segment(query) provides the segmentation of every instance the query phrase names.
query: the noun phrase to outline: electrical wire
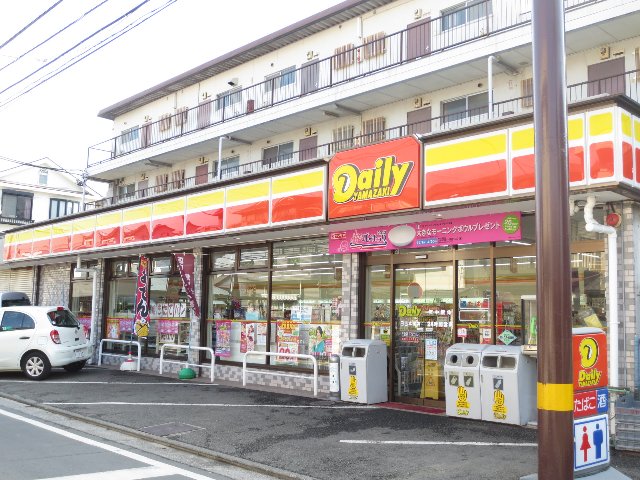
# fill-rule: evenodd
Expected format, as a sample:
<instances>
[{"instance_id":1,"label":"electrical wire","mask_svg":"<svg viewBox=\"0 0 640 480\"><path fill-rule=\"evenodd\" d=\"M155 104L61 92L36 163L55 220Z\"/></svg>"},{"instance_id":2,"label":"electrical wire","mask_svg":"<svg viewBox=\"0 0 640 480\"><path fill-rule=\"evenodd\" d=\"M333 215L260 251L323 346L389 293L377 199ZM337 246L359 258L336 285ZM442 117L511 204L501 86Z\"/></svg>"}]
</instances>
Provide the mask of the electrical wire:
<instances>
[{"instance_id":1,"label":"electrical wire","mask_svg":"<svg viewBox=\"0 0 640 480\"><path fill-rule=\"evenodd\" d=\"M119 17L82 40L55 58L49 63L55 62L56 61L82 44L101 32L124 18L137 10L150 1L151 0L144 0L135 7ZM46 65L37 69L21 79L6 88L0 92L1 94L21 83L37 73L38 72L46 67Z\"/></svg>"},{"instance_id":2,"label":"electrical wire","mask_svg":"<svg viewBox=\"0 0 640 480\"><path fill-rule=\"evenodd\" d=\"M51 40L61 33L81 20L101 6L110 0L103 0L102 2L89 10L76 19L41 42L17 57L14 58L14 60L0 68L0 72L21 59L33 51Z\"/></svg>"},{"instance_id":3,"label":"electrical wire","mask_svg":"<svg viewBox=\"0 0 640 480\"><path fill-rule=\"evenodd\" d=\"M62 171L68 174L74 178L77 182L82 182L80 183L84 185L84 187L89 189L99 196L101 195L95 190L93 188L86 184L86 181L83 174L79 179L77 176L66 169L58 163L52 159L48 157L46 157L48 160L62 169ZM84 171L81 173L84 174Z\"/></svg>"},{"instance_id":4,"label":"electrical wire","mask_svg":"<svg viewBox=\"0 0 640 480\"><path fill-rule=\"evenodd\" d=\"M150 12L146 18L140 17L119 31L115 33L98 43L90 47L79 55L73 58L53 72L51 72L42 77L21 92L0 103L0 109L11 103L34 89L40 85L48 81L80 61L98 51L127 32L137 27L157 14L166 8L177 2L177 0L168 0L165 4ZM78 59L72 62L76 57Z\"/></svg>"},{"instance_id":5,"label":"electrical wire","mask_svg":"<svg viewBox=\"0 0 640 480\"><path fill-rule=\"evenodd\" d=\"M0 44L0 49L1 49L8 44L25 31L61 3L64 0L60 0L57 2L44 12L15 34L1 45Z\"/></svg>"}]
</instances>

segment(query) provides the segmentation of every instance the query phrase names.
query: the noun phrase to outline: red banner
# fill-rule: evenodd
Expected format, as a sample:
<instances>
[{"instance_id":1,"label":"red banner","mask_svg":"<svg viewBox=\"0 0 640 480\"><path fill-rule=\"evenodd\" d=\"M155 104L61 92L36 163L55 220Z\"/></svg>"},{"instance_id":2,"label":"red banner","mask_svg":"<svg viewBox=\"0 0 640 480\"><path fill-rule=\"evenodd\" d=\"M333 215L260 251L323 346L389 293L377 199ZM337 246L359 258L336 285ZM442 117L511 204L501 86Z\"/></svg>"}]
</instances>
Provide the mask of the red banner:
<instances>
[{"instance_id":1,"label":"red banner","mask_svg":"<svg viewBox=\"0 0 640 480\"><path fill-rule=\"evenodd\" d=\"M135 334L140 337L144 337L148 336L149 332L150 313L149 304L148 275L149 265L149 259L144 256L140 256L136 291L135 306L134 329Z\"/></svg>"},{"instance_id":2,"label":"red banner","mask_svg":"<svg viewBox=\"0 0 640 480\"><path fill-rule=\"evenodd\" d=\"M200 310L195 292L194 277L194 254L174 254L183 283L186 292L190 302L193 311L198 318L200 318Z\"/></svg>"}]
</instances>

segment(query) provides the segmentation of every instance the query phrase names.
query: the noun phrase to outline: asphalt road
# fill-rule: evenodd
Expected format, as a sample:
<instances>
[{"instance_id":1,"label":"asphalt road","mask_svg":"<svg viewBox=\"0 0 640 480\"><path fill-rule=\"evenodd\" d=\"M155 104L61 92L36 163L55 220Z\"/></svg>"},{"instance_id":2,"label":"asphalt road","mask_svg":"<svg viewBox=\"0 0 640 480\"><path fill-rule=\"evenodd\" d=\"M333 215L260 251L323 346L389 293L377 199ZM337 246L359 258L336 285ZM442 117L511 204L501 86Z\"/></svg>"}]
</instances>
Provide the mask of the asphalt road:
<instances>
[{"instance_id":1,"label":"asphalt road","mask_svg":"<svg viewBox=\"0 0 640 480\"><path fill-rule=\"evenodd\" d=\"M254 471L280 478L355 479L515 479L537 471L536 430L526 428L351 404L216 384L200 379L180 381L169 376L160 376L100 368L89 368L77 374L57 372L44 382L25 381L19 374L0 374L0 395L103 425L117 425L119 429L143 439L154 439L174 449L185 449L205 459L233 463ZM640 479L640 455L612 450L612 466L633 479Z\"/></svg>"}]
</instances>

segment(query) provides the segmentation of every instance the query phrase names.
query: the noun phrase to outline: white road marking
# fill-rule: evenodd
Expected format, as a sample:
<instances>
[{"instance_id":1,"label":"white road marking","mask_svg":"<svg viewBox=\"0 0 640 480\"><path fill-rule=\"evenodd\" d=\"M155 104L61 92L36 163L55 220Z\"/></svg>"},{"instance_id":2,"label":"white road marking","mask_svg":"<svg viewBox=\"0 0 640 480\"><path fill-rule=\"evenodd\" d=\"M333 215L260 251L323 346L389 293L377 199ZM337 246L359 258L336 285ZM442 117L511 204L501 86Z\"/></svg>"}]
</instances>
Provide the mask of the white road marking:
<instances>
[{"instance_id":1,"label":"white road marking","mask_svg":"<svg viewBox=\"0 0 640 480\"><path fill-rule=\"evenodd\" d=\"M172 382L120 382L98 381L64 381L48 380L44 382L35 382L31 380L0 380L0 383L28 383L34 385L61 384L96 384L119 385L178 385L201 386L217 386L220 384L210 383L180 383L176 381Z\"/></svg>"},{"instance_id":2,"label":"white road marking","mask_svg":"<svg viewBox=\"0 0 640 480\"><path fill-rule=\"evenodd\" d=\"M118 478L125 478L128 480L137 480L171 475L175 473L172 469L156 466L152 466L148 467L144 467L109 471L58 477L52 477L42 478L38 480L112 480Z\"/></svg>"},{"instance_id":3,"label":"white road marking","mask_svg":"<svg viewBox=\"0 0 640 480\"><path fill-rule=\"evenodd\" d=\"M466 446L495 446L518 447L537 447L538 443L522 443L500 442L461 442L439 441L406 441L398 440L396 441L392 440L388 441L370 440L340 440L340 443L359 444L395 445L443 445Z\"/></svg>"},{"instance_id":4,"label":"white road marking","mask_svg":"<svg viewBox=\"0 0 640 480\"><path fill-rule=\"evenodd\" d=\"M93 446L107 451L163 470L162 475L166 476L171 475L180 475L195 480L210 480L215 477L204 476L169 464L161 462L127 450L90 439L35 420L0 409L0 414L29 424L85 444ZM138 478L146 478L148 477L115 476L113 471L109 472L104 472L88 475L65 477L61 477L66 479L70 478L99 479L125 478L129 479ZM105 476L91 476L105 474Z\"/></svg>"},{"instance_id":5,"label":"white road marking","mask_svg":"<svg viewBox=\"0 0 640 480\"><path fill-rule=\"evenodd\" d=\"M196 407L248 407L252 408L261 407L273 408L310 409L334 409L338 410L345 409L376 409L381 407L371 406L352 406L324 405L289 405L267 404L236 404L214 403L180 403L158 402L116 402L42 402L41 405L66 405L71 406L94 405L136 406L182 406L187 407L191 406Z\"/></svg>"}]
</instances>

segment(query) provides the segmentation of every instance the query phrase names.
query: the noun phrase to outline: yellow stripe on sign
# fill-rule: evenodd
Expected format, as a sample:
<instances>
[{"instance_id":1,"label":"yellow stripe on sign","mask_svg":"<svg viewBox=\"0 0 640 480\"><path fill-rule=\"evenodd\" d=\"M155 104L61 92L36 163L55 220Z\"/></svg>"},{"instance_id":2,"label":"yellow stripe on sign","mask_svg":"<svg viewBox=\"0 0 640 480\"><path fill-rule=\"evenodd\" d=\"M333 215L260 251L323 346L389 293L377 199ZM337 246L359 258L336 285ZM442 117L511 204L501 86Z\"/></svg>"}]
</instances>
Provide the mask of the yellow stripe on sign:
<instances>
[{"instance_id":1,"label":"yellow stripe on sign","mask_svg":"<svg viewBox=\"0 0 640 480\"><path fill-rule=\"evenodd\" d=\"M568 124L568 140L570 141L584 139L584 120L581 116L580 118L569 119Z\"/></svg>"},{"instance_id":2,"label":"yellow stripe on sign","mask_svg":"<svg viewBox=\"0 0 640 480\"><path fill-rule=\"evenodd\" d=\"M272 191L274 195L292 192L298 190L317 188L321 188L324 184L324 179L323 170L314 170L316 171L305 172L284 177L274 178L272 181Z\"/></svg>"},{"instance_id":3,"label":"yellow stripe on sign","mask_svg":"<svg viewBox=\"0 0 640 480\"><path fill-rule=\"evenodd\" d=\"M120 224L122 220L122 211L118 211L100 215L98 215L96 223L98 228L102 227L106 227Z\"/></svg>"},{"instance_id":4,"label":"yellow stripe on sign","mask_svg":"<svg viewBox=\"0 0 640 480\"><path fill-rule=\"evenodd\" d=\"M631 117L630 115L626 113L622 113L621 116L621 126L623 135L630 137L632 136L632 130Z\"/></svg>"},{"instance_id":5,"label":"yellow stripe on sign","mask_svg":"<svg viewBox=\"0 0 640 480\"><path fill-rule=\"evenodd\" d=\"M613 116L611 112L604 113L592 115L589 119L589 136L595 136L613 133Z\"/></svg>"},{"instance_id":6,"label":"yellow stripe on sign","mask_svg":"<svg viewBox=\"0 0 640 480\"><path fill-rule=\"evenodd\" d=\"M224 204L224 190L218 190L202 194L194 195L187 197L187 209L192 210L209 207L210 206L220 206Z\"/></svg>"},{"instance_id":7,"label":"yellow stripe on sign","mask_svg":"<svg viewBox=\"0 0 640 480\"><path fill-rule=\"evenodd\" d=\"M150 221L151 217L152 210L151 205L145 205L143 206L126 210L123 211L123 222L143 221L147 220Z\"/></svg>"},{"instance_id":8,"label":"yellow stripe on sign","mask_svg":"<svg viewBox=\"0 0 640 480\"><path fill-rule=\"evenodd\" d=\"M550 411L573 411L574 405L574 395L573 384L545 384L538 382L537 385L537 397L538 409Z\"/></svg>"},{"instance_id":9,"label":"yellow stripe on sign","mask_svg":"<svg viewBox=\"0 0 640 480\"><path fill-rule=\"evenodd\" d=\"M95 220L97 219L93 216L88 218L80 219L73 221L73 232L85 232L91 230L95 228Z\"/></svg>"},{"instance_id":10,"label":"yellow stripe on sign","mask_svg":"<svg viewBox=\"0 0 640 480\"><path fill-rule=\"evenodd\" d=\"M50 238L51 234L51 226L46 226L42 227L39 227L34 230L34 239L41 239Z\"/></svg>"},{"instance_id":11,"label":"yellow stripe on sign","mask_svg":"<svg viewBox=\"0 0 640 480\"><path fill-rule=\"evenodd\" d=\"M21 243L31 241L33 240L33 235L34 231L32 230L28 230L26 231L18 232L17 235L17 243Z\"/></svg>"},{"instance_id":12,"label":"yellow stripe on sign","mask_svg":"<svg viewBox=\"0 0 640 480\"><path fill-rule=\"evenodd\" d=\"M70 235L72 231L72 226L71 222L65 222L67 223L54 224L52 227L52 235L56 236L61 235Z\"/></svg>"},{"instance_id":13,"label":"yellow stripe on sign","mask_svg":"<svg viewBox=\"0 0 640 480\"><path fill-rule=\"evenodd\" d=\"M266 181L257 183L241 185L237 187L229 187L227 190L227 202L229 203L240 202L268 196L270 187L269 182Z\"/></svg>"},{"instance_id":14,"label":"yellow stripe on sign","mask_svg":"<svg viewBox=\"0 0 640 480\"><path fill-rule=\"evenodd\" d=\"M179 214L183 214L185 209L186 201L186 197L182 197L177 199L163 202L158 202L153 204L153 216L155 217L164 215Z\"/></svg>"},{"instance_id":15,"label":"yellow stripe on sign","mask_svg":"<svg viewBox=\"0 0 640 480\"><path fill-rule=\"evenodd\" d=\"M5 245L9 245L14 244L17 242L17 235L12 233L9 233L5 235Z\"/></svg>"},{"instance_id":16,"label":"yellow stripe on sign","mask_svg":"<svg viewBox=\"0 0 640 480\"><path fill-rule=\"evenodd\" d=\"M636 120L638 119L634 120L634 132L635 140L639 142L640 142L640 120Z\"/></svg>"},{"instance_id":17,"label":"yellow stripe on sign","mask_svg":"<svg viewBox=\"0 0 640 480\"><path fill-rule=\"evenodd\" d=\"M425 151L426 160L425 166L434 166L466 160L472 160L494 155L506 154L507 148L507 136L505 132L498 133L470 140L463 140L453 143L441 146L428 147Z\"/></svg>"},{"instance_id":18,"label":"yellow stripe on sign","mask_svg":"<svg viewBox=\"0 0 640 480\"><path fill-rule=\"evenodd\" d=\"M517 150L521 150L534 148L534 131L533 127L511 132L511 143L512 149Z\"/></svg>"}]
</instances>

